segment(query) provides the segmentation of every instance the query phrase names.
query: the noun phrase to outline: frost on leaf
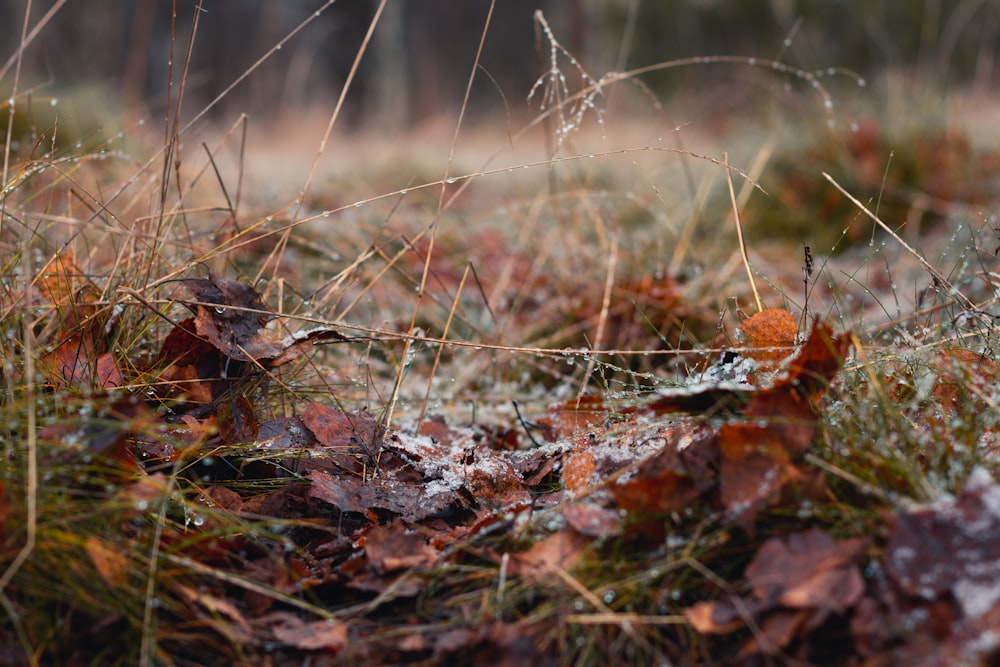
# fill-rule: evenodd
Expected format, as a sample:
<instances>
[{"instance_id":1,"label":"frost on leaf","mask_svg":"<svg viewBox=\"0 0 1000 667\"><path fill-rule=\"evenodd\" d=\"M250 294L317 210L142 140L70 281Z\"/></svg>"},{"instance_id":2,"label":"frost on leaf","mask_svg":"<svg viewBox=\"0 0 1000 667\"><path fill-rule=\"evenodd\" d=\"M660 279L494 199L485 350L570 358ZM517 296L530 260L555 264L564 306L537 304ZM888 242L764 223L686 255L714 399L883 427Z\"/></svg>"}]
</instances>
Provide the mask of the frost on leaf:
<instances>
[{"instance_id":1,"label":"frost on leaf","mask_svg":"<svg viewBox=\"0 0 1000 667\"><path fill-rule=\"evenodd\" d=\"M985 469L977 468L971 473L958 497L946 496L924 507L898 514L886 552L886 569L892 579L905 594L928 600L951 594L965 617L975 619L994 609L1000 600L1000 488Z\"/></svg>"},{"instance_id":2,"label":"frost on leaf","mask_svg":"<svg viewBox=\"0 0 1000 667\"><path fill-rule=\"evenodd\" d=\"M746 346L742 351L744 355L755 360L761 370L770 371L775 369L794 352L795 339L798 334L798 328L794 319L790 312L784 309L767 309L755 314L743 322L740 327L746 340Z\"/></svg>"}]
</instances>

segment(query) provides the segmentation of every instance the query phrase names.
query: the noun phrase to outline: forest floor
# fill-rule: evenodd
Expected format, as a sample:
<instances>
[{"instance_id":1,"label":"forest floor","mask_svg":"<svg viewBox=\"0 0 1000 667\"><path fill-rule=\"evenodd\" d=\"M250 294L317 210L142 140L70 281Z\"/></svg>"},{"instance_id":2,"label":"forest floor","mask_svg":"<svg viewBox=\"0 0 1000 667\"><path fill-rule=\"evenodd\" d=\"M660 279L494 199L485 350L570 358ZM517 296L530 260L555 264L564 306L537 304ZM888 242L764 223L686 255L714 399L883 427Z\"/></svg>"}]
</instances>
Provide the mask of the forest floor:
<instances>
[{"instance_id":1,"label":"forest floor","mask_svg":"<svg viewBox=\"0 0 1000 667\"><path fill-rule=\"evenodd\" d=\"M980 665L1000 656L1000 486L997 482L998 175L995 128L976 94L938 95L921 107L901 82L811 86L802 73L781 71L743 99L703 96L635 115L636 99L559 93L559 80L543 81L529 116L460 126L454 117L389 138L367 130L322 137L329 117L302 115L259 128L250 120L157 132L136 124L75 142L27 125L6 148L0 223L0 419L6 464L0 478L0 664L328 665L343 664Z\"/></svg>"}]
</instances>

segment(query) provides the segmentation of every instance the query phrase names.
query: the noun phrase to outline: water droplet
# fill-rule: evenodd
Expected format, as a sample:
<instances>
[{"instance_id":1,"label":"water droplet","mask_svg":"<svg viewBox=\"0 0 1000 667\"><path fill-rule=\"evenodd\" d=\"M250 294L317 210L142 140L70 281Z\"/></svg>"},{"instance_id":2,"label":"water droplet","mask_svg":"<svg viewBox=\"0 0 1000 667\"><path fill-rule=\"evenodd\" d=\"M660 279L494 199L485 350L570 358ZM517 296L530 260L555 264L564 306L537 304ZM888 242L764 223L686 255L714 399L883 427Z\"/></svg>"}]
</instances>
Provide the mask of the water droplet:
<instances>
[{"instance_id":1,"label":"water droplet","mask_svg":"<svg viewBox=\"0 0 1000 667\"><path fill-rule=\"evenodd\" d=\"M607 591L602 598L605 604L609 604L613 602L616 596L615 591Z\"/></svg>"},{"instance_id":2,"label":"water droplet","mask_svg":"<svg viewBox=\"0 0 1000 667\"><path fill-rule=\"evenodd\" d=\"M363 204L363 202L358 202L354 204L355 208L360 208Z\"/></svg>"},{"instance_id":3,"label":"water droplet","mask_svg":"<svg viewBox=\"0 0 1000 667\"><path fill-rule=\"evenodd\" d=\"M226 311L225 307L217 306L214 309L217 314L224 314Z\"/></svg>"},{"instance_id":4,"label":"water droplet","mask_svg":"<svg viewBox=\"0 0 1000 667\"><path fill-rule=\"evenodd\" d=\"M449 177L446 181L447 184L454 184L458 179L455 177Z\"/></svg>"},{"instance_id":5,"label":"water droplet","mask_svg":"<svg viewBox=\"0 0 1000 667\"><path fill-rule=\"evenodd\" d=\"M50 106L54 107L58 105L58 99L56 98L52 98L49 103L50 103Z\"/></svg>"},{"instance_id":6,"label":"water droplet","mask_svg":"<svg viewBox=\"0 0 1000 667\"><path fill-rule=\"evenodd\" d=\"M399 193L400 195L404 195L408 194L408 190L406 189L402 189L404 190L400 190Z\"/></svg>"},{"instance_id":7,"label":"water droplet","mask_svg":"<svg viewBox=\"0 0 1000 667\"><path fill-rule=\"evenodd\" d=\"M824 100L824 107L828 109L832 109L833 107L833 103L831 99L828 99Z\"/></svg>"},{"instance_id":8,"label":"water droplet","mask_svg":"<svg viewBox=\"0 0 1000 667\"><path fill-rule=\"evenodd\" d=\"M857 84L860 87L864 87L867 85L866 80L862 78L863 79L858 79Z\"/></svg>"}]
</instances>

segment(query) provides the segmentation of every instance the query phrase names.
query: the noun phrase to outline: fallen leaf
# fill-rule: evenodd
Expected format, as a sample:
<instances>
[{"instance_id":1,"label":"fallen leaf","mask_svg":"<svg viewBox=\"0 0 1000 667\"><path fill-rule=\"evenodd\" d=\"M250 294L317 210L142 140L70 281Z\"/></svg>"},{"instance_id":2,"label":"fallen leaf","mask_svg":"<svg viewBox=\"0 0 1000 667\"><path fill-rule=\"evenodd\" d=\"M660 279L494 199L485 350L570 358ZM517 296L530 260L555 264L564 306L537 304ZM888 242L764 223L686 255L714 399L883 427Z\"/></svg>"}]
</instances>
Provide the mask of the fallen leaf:
<instances>
[{"instance_id":1,"label":"fallen leaf","mask_svg":"<svg viewBox=\"0 0 1000 667\"><path fill-rule=\"evenodd\" d=\"M363 452L372 458L377 456L382 446L383 428L368 411L362 411L350 414L312 401L304 410L301 417L303 423L321 444L327 447L345 452Z\"/></svg>"},{"instance_id":2,"label":"fallen leaf","mask_svg":"<svg viewBox=\"0 0 1000 667\"><path fill-rule=\"evenodd\" d=\"M642 461L636 473L609 487L619 508L641 514L654 514L682 510L703 494L714 488L717 482L718 444L718 435L715 429L709 426L686 421L680 421L660 425L655 432L648 435L651 440L661 440L661 447L657 453Z\"/></svg>"},{"instance_id":3,"label":"fallen leaf","mask_svg":"<svg viewBox=\"0 0 1000 667\"><path fill-rule=\"evenodd\" d=\"M862 601L866 587L857 564L868 540L859 538L836 540L816 528L782 538L770 538L760 547L744 572L753 597L745 600L734 596L719 601L698 603L685 610L685 616L694 629L705 634L725 634L756 625L760 630L750 638L739 653L743 657L759 654L772 654L819 627L833 614L844 614Z\"/></svg>"},{"instance_id":4,"label":"fallen leaf","mask_svg":"<svg viewBox=\"0 0 1000 667\"><path fill-rule=\"evenodd\" d=\"M553 583L552 570L570 570L581 558L588 541L577 532L563 530L554 533L535 543L527 551L511 554L507 572L512 576L523 576L538 584Z\"/></svg>"},{"instance_id":5,"label":"fallen leaf","mask_svg":"<svg viewBox=\"0 0 1000 667\"><path fill-rule=\"evenodd\" d=\"M263 301L261 295L249 285L211 274L208 279L188 279L181 281L198 302L188 306L195 313L194 324L198 336L206 340L229 360L262 363L270 368L278 367L299 358L304 350L317 342L333 340L343 343L350 340L332 327L320 326L281 337L264 331L265 324L277 317Z\"/></svg>"},{"instance_id":6,"label":"fallen leaf","mask_svg":"<svg viewBox=\"0 0 1000 667\"><path fill-rule=\"evenodd\" d=\"M128 571L128 563L127 559L120 550L113 547L103 539L92 535L85 540L85 550L103 582L111 589L117 589L127 582Z\"/></svg>"},{"instance_id":7,"label":"fallen leaf","mask_svg":"<svg viewBox=\"0 0 1000 667\"><path fill-rule=\"evenodd\" d=\"M765 371L776 370L794 351L795 340L798 334L798 328L794 318L790 312L784 309L767 309L759 312L742 322L740 328L746 340L746 346L741 348L742 354L756 361L758 369Z\"/></svg>"},{"instance_id":8,"label":"fallen leaf","mask_svg":"<svg viewBox=\"0 0 1000 667\"><path fill-rule=\"evenodd\" d=\"M305 651L339 653L347 645L348 637L347 626L341 622L333 619L307 622L290 612L276 611L255 619L255 625L264 627L276 640L289 647Z\"/></svg>"},{"instance_id":9,"label":"fallen leaf","mask_svg":"<svg viewBox=\"0 0 1000 667\"><path fill-rule=\"evenodd\" d=\"M1000 604L1000 487L985 468L975 468L970 474L958 496L945 495L928 505L899 513L896 517L886 550L886 571L898 587L908 595L930 600L946 595L952 595L965 617L974 619L989 613Z\"/></svg>"},{"instance_id":10,"label":"fallen leaf","mask_svg":"<svg viewBox=\"0 0 1000 667\"><path fill-rule=\"evenodd\" d=\"M825 609L840 612L858 603L864 592L864 585L856 563L868 541L859 537L837 541L819 529L811 529L804 532L794 533L783 539L771 538L762 545L745 571L745 575L755 597L768 606L779 605L787 608L804 609Z\"/></svg>"},{"instance_id":11,"label":"fallen leaf","mask_svg":"<svg viewBox=\"0 0 1000 667\"><path fill-rule=\"evenodd\" d=\"M721 463L719 473L719 494L721 503L731 517L745 528L750 528L760 507L769 500L777 496L786 483L797 476L787 448L779 433L768 427L742 423L733 423L720 426L718 441Z\"/></svg>"},{"instance_id":12,"label":"fallen leaf","mask_svg":"<svg viewBox=\"0 0 1000 667\"><path fill-rule=\"evenodd\" d=\"M684 616L693 629L702 634L727 634L749 626L754 622L754 615L764 606L759 601L745 600L734 597L729 600L723 600L712 602L705 601L697 603L684 610Z\"/></svg>"},{"instance_id":13,"label":"fallen leaf","mask_svg":"<svg viewBox=\"0 0 1000 667\"><path fill-rule=\"evenodd\" d=\"M571 527L578 533L584 536L598 538L603 538L620 532L622 517L617 510L603 507L597 503L585 501L580 501L567 504L562 508L561 513Z\"/></svg>"},{"instance_id":14,"label":"fallen leaf","mask_svg":"<svg viewBox=\"0 0 1000 667\"><path fill-rule=\"evenodd\" d=\"M216 275L210 275L208 279L186 279L181 281L198 302L189 306L195 315L195 327L197 334L207 340L228 358L240 361L251 361L255 359L244 351L261 329L274 316L257 291L248 285Z\"/></svg>"},{"instance_id":15,"label":"fallen leaf","mask_svg":"<svg viewBox=\"0 0 1000 667\"><path fill-rule=\"evenodd\" d=\"M605 405L601 396L587 395L550 406L547 411L546 416L538 420L546 429L546 439L553 441L571 437L579 432L592 430L598 427L602 427L608 418L609 408Z\"/></svg>"},{"instance_id":16,"label":"fallen leaf","mask_svg":"<svg viewBox=\"0 0 1000 667\"><path fill-rule=\"evenodd\" d=\"M91 284L76 261L74 253L70 250L66 249L54 255L44 267L37 277L36 282L42 295L50 304L66 306L77 302L76 295L83 286Z\"/></svg>"},{"instance_id":17,"label":"fallen leaf","mask_svg":"<svg viewBox=\"0 0 1000 667\"><path fill-rule=\"evenodd\" d=\"M439 556L438 552L429 546L423 536L409 529L401 521L397 520L384 526L375 526L364 535L364 549L370 566L374 572L380 575L399 570L415 569L428 570L433 567Z\"/></svg>"}]
</instances>

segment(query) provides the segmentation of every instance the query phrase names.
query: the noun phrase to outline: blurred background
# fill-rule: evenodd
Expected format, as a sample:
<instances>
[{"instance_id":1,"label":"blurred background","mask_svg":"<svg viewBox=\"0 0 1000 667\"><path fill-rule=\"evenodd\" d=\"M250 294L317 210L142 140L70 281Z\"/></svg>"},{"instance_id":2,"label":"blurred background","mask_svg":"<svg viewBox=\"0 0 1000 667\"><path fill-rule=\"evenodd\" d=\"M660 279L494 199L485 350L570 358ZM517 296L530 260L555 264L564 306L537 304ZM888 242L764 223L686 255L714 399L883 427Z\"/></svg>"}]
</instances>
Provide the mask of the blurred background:
<instances>
[{"instance_id":1,"label":"blurred background","mask_svg":"<svg viewBox=\"0 0 1000 667\"><path fill-rule=\"evenodd\" d=\"M929 87L972 86L986 91L998 80L996 52L1000 37L1000 0L694 0L502 0L496 4L481 63L484 75L477 77L470 111L479 117L524 111L531 85L548 66L548 45L532 16L542 9L557 38L593 76L679 58L729 54L771 58L808 70L832 67L850 68L870 81L901 72ZM193 0L68 0L24 53L19 88L40 97L84 90L132 114L161 114L167 101L168 59L172 47L176 76L184 57L198 3ZM349 96L343 119L347 125L374 124L387 129L399 129L457 112L489 8L488 0L389 0ZM338 95L378 4L375 0L337 0L221 102L214 114L250 111L258 117L281 117L310 105L329 105ZM288 33L325 4L320 0L203 0L185 90L185 109L196 109L213 99ZM26 0L0 0L0 91L11 89L14 58L25 23ZM697 91L734 75L720 68L695 67L670 70L643 79L659 94ZM58 2L33 2L27 22L29 33Z\"/></svg>"}]
</instances>

